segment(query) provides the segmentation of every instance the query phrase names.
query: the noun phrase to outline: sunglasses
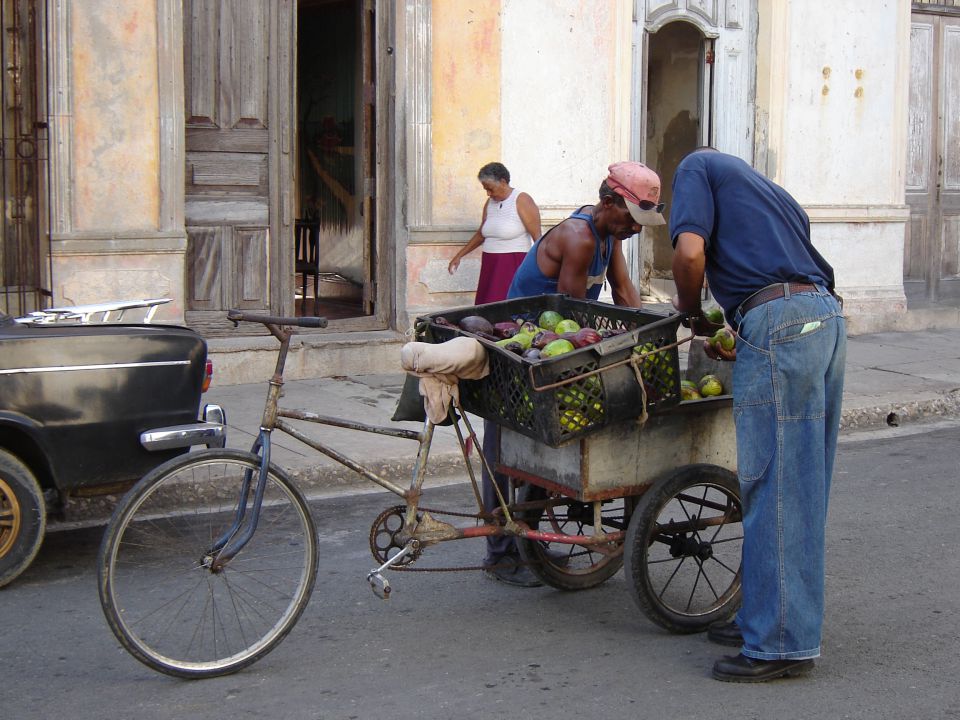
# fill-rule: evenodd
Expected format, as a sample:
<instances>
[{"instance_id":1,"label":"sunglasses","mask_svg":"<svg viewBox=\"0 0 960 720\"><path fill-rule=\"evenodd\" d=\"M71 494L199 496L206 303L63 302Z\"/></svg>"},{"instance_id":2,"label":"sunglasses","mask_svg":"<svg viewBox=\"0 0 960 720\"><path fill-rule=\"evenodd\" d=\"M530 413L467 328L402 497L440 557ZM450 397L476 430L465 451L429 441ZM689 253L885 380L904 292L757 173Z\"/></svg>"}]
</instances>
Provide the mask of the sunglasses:
<instances>
[{"instance_id":1,"label":"sunglasses","mask_svg":"<svg viewBox=\"0 0 960 720\"><path fill-rule=\"evenodd\" d=\"M658 203L653 203L652 201L642 200L635 203L641 210L645 211L649 211L653 210L660 214L665 208L665 203L662 202Z\"/></svg>"}]
</instances>

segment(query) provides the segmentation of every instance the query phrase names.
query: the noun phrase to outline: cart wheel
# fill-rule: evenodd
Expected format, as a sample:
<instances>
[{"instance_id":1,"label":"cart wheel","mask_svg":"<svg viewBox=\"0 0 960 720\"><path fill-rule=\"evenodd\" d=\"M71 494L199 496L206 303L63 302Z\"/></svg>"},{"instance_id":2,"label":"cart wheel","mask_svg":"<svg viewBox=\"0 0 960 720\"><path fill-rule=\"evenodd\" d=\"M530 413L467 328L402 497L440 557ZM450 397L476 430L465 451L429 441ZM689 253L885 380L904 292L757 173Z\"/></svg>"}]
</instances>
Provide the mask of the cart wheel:
<instances>
[{"instance_id":1,"label":"cart wheel","mask_svg":"<svg viewBox=\"0 0 960 720\"><path fill-rule=\"evenodd\" d=\"M629 523L624 550L627 583L638 608L654 622L673 632L686 633L702 631L711 623L732 616L740 602L742 537L743 533L738 481L735 474L720 467L708 465L691 465L658 482L641 497Z\"/></svg>"},{"instance_id":2,"label":"cart wheel","mask_svg":"<svg viewBox=\"0 0 960 720\"><path fill-rule=\"evenodd\" d=\"M597 586L613 576L623 566L622 541L607 546L603 552L584 546L516 538L521 558L541 581L550 586L564 590L580 590ZM524 485L518 491L518 502L542 501L546 499L560 501L540 510L528 511L518 516L534 530L545 524L549 532L574 535L593 534L593 506L532 485ZM602 514L603 529L611 532L623 530L626 524L625 499L614 499L604 503Z\"/></svg>"}]
</instances>

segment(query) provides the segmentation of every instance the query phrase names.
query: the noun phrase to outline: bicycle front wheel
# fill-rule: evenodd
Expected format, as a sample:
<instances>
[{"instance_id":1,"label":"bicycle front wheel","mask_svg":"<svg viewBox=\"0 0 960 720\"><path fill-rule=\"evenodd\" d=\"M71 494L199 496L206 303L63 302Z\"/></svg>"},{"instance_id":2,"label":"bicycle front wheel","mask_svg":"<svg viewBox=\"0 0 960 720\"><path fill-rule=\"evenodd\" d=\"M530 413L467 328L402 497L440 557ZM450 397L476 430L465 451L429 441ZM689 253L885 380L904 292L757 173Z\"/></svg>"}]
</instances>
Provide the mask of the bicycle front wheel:
<instances>
[{"instance_id":1,"label":"bicycle front wheel","mask_svg":"<svg viewBox=\"0 0 960 720\"><path fill-rule=\"evenodd\" d=\"M280 470L270 465L255 533L234 558L219 568L214 562L216 542L231 533L238 537L253 519L254 490L259 477L260 459L252 453L220 449L188 453L161 465L138 482L120 502L105 533L99 555L99 589L102 608L112 631L126 650L154 670L182 678L202 678L228 674L248 666L273 649L292 628L308 603L315 579L318 559L315 525L303 495ZM243 492L245 476L249 478L249 491Z\"/></svg>"}]
</instances>

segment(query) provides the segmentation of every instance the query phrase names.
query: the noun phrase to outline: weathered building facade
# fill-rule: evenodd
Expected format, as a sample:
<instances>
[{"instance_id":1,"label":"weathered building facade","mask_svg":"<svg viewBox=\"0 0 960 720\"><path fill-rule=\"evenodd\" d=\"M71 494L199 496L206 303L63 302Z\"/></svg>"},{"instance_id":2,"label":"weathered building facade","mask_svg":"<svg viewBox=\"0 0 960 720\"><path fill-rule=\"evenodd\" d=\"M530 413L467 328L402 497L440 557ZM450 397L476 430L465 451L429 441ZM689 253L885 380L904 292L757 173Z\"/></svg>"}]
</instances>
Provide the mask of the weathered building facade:
<instances>
[{"instance_id":1,"label":"weathered building facade","mask_svg":"<svg viewBox=\"0 0 960 720\"><path fill-rule=\"evenodd\" d=\"M2 0L5 26L17 19L18 73L4 76L4 94L33 99L4 114L4 296L6 310L134 297L171 297L161 317L196 327L209 337L223 380L252 381L266 376L270 338L239 335L222 319L228 307L328 315L331 328L305 336L292 362L292 377L394 369L395 349L418 311L471 303L480 258L467 258L452 277L446 263L477 228L484 198L475 174L483 163L499 159L540 206L546 228L595 197L608 163L642 158L668 182L682 154L705 143L745 158L794 193L810 214L814 241L832 263L855 331L957 322L958 228L956 194L960 181L957 135L960 10L955 3L866 0L813 4L803 0L172 0ZM628 244L633 273L651 293L669 293L669 240L653 231Z\"/></svg>"}]
</instances>

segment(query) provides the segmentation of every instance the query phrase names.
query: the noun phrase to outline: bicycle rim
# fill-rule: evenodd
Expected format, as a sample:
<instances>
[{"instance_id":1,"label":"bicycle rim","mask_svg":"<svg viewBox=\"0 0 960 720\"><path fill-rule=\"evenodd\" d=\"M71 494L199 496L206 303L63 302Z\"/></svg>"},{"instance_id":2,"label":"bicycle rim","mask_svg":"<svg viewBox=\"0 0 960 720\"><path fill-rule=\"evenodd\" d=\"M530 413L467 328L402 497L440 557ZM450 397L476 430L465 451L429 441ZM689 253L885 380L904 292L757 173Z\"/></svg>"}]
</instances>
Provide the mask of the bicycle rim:
<instances>
[{"instance_id":1,"label":"bicycle rim","mask_svg":"<svg viewBox=\"0 0 960 720\"><path fill-rule=\"evenodd\" d=\"M156 469L133 488L118 507L105 536L100 559L101 601L110 626L125 648L143 663L161 672L185 678L211 677L231 673L252 663L274 648L291 629L309 600L315 578L317 560L315 527L301 493L280 473L269 471L257 530L242 550L219 571L212 570L208 560L213 543L227 532L234 521L244 474L251 471L255 487L259 464L256 456L240 452L216 450L187 454ZM245 522L249 522L251 492Z\"/></svg>"}]
</instances>

